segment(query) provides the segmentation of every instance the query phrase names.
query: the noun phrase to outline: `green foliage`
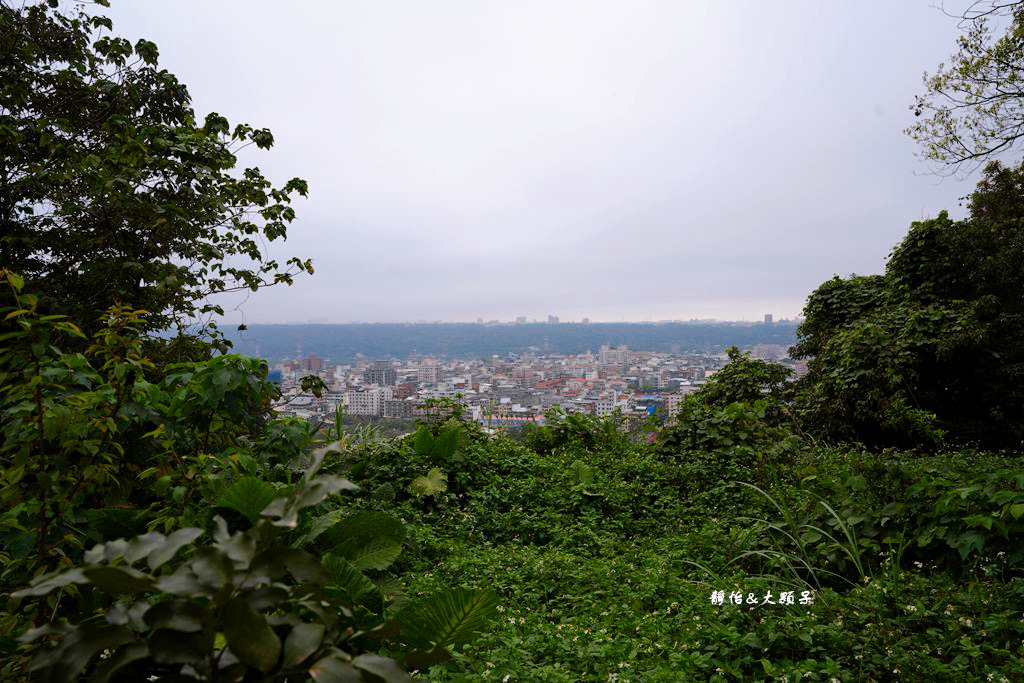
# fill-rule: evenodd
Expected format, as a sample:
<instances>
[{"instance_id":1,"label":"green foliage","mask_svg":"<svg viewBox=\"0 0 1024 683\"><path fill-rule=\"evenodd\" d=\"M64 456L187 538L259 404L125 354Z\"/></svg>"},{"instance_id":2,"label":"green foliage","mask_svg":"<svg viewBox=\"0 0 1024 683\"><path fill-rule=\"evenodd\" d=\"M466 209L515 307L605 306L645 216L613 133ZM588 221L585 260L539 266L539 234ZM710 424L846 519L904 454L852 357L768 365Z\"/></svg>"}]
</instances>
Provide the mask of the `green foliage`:
<instances>
[{"instance_id":1,"label":"green foliage","mask_svg":"<svg viewBox=\"0 0 1024 683\"><path fill-rule=\"evenodd\" d=\"M795 410L803 427L832 440L858 441L871 446L935 447L943 443L1014 449L1024 441L1024 343L1024 305L1019 294L1024 285L1019 265L1024 259L1024 216L1015 213L1021 204L1014 198L1024 176L1024 167L1009 170L991 163L971 200L972 217L954 222L943 212L935 219L914 223L904 241L892 252L884 276L829 281L810 296L793 354L809 358L809 374L802 382Z\"/></svg>"},{"instance_id":2,"label":"green foliage","mask_svg":"<svg viewBox=\"0 0 1024 683\"><path fill-rule=\"evenodd\" d=\"M35 309L35 296L19 292L20 279L7 273L14 297L28 308L3 308L12 327L0 356L0 375L3 379L0 458L2 469L0 532L7 546L19 548L18 558L7 563L8 580L21 580L74 556L87 537L106 541L103 528L134 529L141 525L171 528L192 514L205 518L204 502L211 502L241 469L254 474L260 469L249 448L250 439L266 427L268 407L277 390L265 381L266 365L256 360L224 355L201 363L170 364L160 382L149 382L144 375L152 366L142 352L139 329L143 312L116 308L110 310L105 327L88 337L61 316L40 316ZM57 345L70 334L89 344L83 353L63 353ZM157 500L165 501L170 507L152 509ZM83 521L100 522L85 529Z\"/></svg>"},{"instance_id":3,"label":"green foliage","mask_svg":"<svg viewBox=\"0 0 1024 683\"><path fill-rule=\"evenodd\" d=\"M215 503L215 507L232 509L243 515L252 525L257 523L263 510L277 497L273 486L255 477L245 476L231 484L220 496Z\"/></svg>"},{"instance_id":4,"label":"green foliage","mask_svg":"<svg viewBox=\"0 0 1024 683\"><path fill-rule=\"evenodd\" d=\"M181 529L167 538L154 534L96 545L85 554L85 566L37 578L30 587L13 594L15 598L42 596L69 585L86 585L105 594L133 596L129 602L113 601L100 622L91 619L61 628L48 626L30 632L23 640L30 643L61 635L54 648L39 648L29 667L45 680L72 681L89 672L90 680L139 679L154 675L175 675L177 680L238 680L260 674L282 679L329 669L349 680L408 680L408 676L389 659L361 654L352 636L359 623L351 608L356 604L343 599L348 582L334 587L332 574L314 556L286 545L283 536L295 513L317 505L333 492L354 488L348 482L329 476L315 477L316 462L289 497L275 499L263 519L247 531L230 534L224 520L217 518L212 546L193 545L201 529ZM173 562L173 557L184 548L192 550L182 562ZM145 560L149 574L135 567Z\"/></svg>"},{"instance_id":5,"label":"green foliage","mask_svg":"<svg viewBox=\"0 0 1024 683\"><path fill-rule=\"evenodd\" d=\"M326 383L319 377L315 375L305 375L300 380L300 387L303 393L312 393L315 397L320 398L327 387Z\"/></svg>"},{"instance_id":6,"label":"green foliage","mask_svg":"<svg viewBox=\"0 0 1024 683\"><path fill-rule=\"evenodd\" d=\"M448 421L433 429L425 424L420 425L413 437L413 446L418 456L425 458L434 465L447 466L457 451L463 436L463 427L459 422Z\"/></svg>"},{"instance_id":7,"label":"green foliage","mask_svg":"<svg viewBox=\"0 0 1024 683\"><path fill-rule=\"evenodd\" d=\"M365 511L356 513L337 522L317 539L317 546L332 554L347 560L354 568L361 570L383 570L390 566L400 554L406 535L406 530L403 524L390 515L378 512Z\"/></svg>"},{"instance_id":8,"label":"green foliage","mask_svg":"<svg viewBox=\"0 0 1024 683\"><path fill-rule=\"evenodd\" d=\"M742 354L734 345L727 350L730 362L711 376L698 392L696 397L699 402L710 407L724 407L734 403L754 403L760 400L766 400L777 412L781 412L786 382L792 371L781 365L751 358L749 352Z\"/></svg>"},{"instance_id":9,"label":"green foliage","mask_svg":"<svg viewBox=\"0 0 1024 683\"><path fill-rule=\"evenodd\" d=\"M621 416L614 415L604 419L578 413L567 414L558 405L545 414L546 421L543 427L528 425L525 429L525 441L528 446L539 453L546 454L562 449L570 448L588 450L608 450L621 447L627 439L620 429Z\"/></svg>"},{"instance_id":10,"label":"green foliage","mask_svg":"<svg viewBox=\"0 0 1024 683\"><path fill-rule=\"evenodd\" d=\"M787 426L779 425L779 404L770 398L759 399L753 403L731 403L723 406L707 405L697 393L684 399L675 421L658 434L655 448L660 460L674 463L688 473L686 491L695 495L705 493L725 496L733 504L743 504L747 497L734 498L738 492L729 490L729 483L734 480L747 481L754 477L763 484L769 467L784 466L802 446L801 439L793 434Z\"/></svg>"},{"instance_id":11,"label":"green foliage","mask_svg":"<svg viewBox=\"0 0 1024 683\"><path fill-rule=\"evenodd\" d=\"M541 456L501 436L468 451L466 458L487 476L460 496L446 496L431 508L399 501L393 505L408 522L411 542L403 563L413 591L436 591L449 584L492 585L502 597L502 621L494 630L477 636L471 649L451 648L452 661L430 665L429 680L462 681L489 679L574 681L635 680L777 680L781 677L881 681L895 669L946 679L985 680L989 673L1024 671L1017 643L1023 631L1015 605L1022 586L1010 549L1019 546L1018 531L1008 523L1008 539L973 515L983 514L1011 521L1019 500L1012 458L963 454L945 458L796 448L765 465L765 485L737 486L722 463L729 431L723 428L711 454L690 446L670 462L658 463L646 447L633 445L616 453L589 452L569 446ZM757 595L814 589L817 597L812 606L715 607L708 602L712 589L756 591ZM949 526L949 541L972 529L989 535L981 549L973 548L964 561L945 538L919 546L933 524ZM983 494L972 487L989 471L1002 472ZM963 500L966 508L940 514L941 506ZM602 496L590 499L579 494L584 482ZM756 469L749 467L740 481L755 482ZM913 501L913 514L893 504ZM918 482L933 482L927 491L914 488Z\"/></svg>"},{"instance_id":12,"label":"green foliage","mask_svg":"<svg viewBox=\"0 0 1024 683\"><path fill-rule=\"evenodd\" d=\"M398 620L404 638L426 650L430 660L447 659L446 647L466 642L486 627L496 610L498 603L497 596L490 590L471 590L459 588L441 593L407 607L399 613ZM418 660L422 665L428 661L426 657Z\"/></svg>"},{"instance_id":13,"label":"green foliage","mask_svg":"<svg viewBox=\"0 0 1024 683\"><path fill-rule=\"evenodd\" d=\"M419 497L428 496L432 496L443 493L447 490L447 486L446 477L443 471L438 468L432 468L427 475L421 476L413 480L409 487L409 492L413 495Z\"/></svg>"},{"instance_id":14,"label":"green foliage","mask_svg":"<svg viewBox=\"0 0 1024 683\"><path fill-rule=\"evenodd\" d=\"M955 172L965 165L970 171L984 161L1009 152L1016 147L1021 136L1021 90L1019 84L1024 66L1024 4L1018 1L999 2L988 0L970 4L963 14L961 25L965 30L958 40L958 49L947 64L940 64L936 72L924 78L925 94L918 96L911 109L919 120L905 132L924 148L922 156L947 172ZM1000 22L1000 17L1008 17L1005 33L1000 37L995 34L993 27Z\"/></svg>"},{"instance_id":15,"label":"green foliage","mask_svg":"<svg viewBox=\"0 0 1024 683\"><path fill-rule=\"evenodd\" d=\"M215 304L197 304L210 294L291 282L294 274L314 271L310 261L291 257L283 267L263 253L259 241L284 239L295 215L292 198L306 195L306 183L297 177L276 188L257 168L236 169L236 151L251 144L266 150L274 144L270 131L242 124L233 127L215 112L197 123L186 87L157 65L158 48L144 39L134 44L110 34L111 20L79 11L67 15L53 3L2 3L0 7L4 59L0 60L0 153L5 169L0 175L0 263L34 281L43 311L70 315L91 332L102 326L95 323L111 305L124 303L148 311L139 324L146 332L186 326L196 314L224 312Z\"/></svg>"},{"instance_id":16,"label":"green foliage","mask_svg":"<svg viewBox=\"0 0 1024 683\"><path fill-rule=\"evenodd\" d=\"M815 510L828 515L827 524L818 524L799 519L797 513L790 504L751 484L739 481L740 485L748 487L769 501L781 520L777 521L749 518L766 532L769 548L746 551L736 559L754 557L767 560L765 568L772 570L784 570L798 585L819 589L833 578L843 580L855 586L861 578L866 576L861 547L850 517L850 524L823 499L817 496ZM843 574L848 563L853 570L853 579L848 578ZM836 529L834 534L826 528L830 525Z\"/></svg>"},{"instance_id":17,"label":"green foliage","mask_svg":"<svg viewBox=\"0 0 1024 683\"><path fill-rule=\"evenodd\" d=\"M98 544L84 554L84 565L36 577L28 587L12 594L15 599L36 599L83 585L110 596L78 622L32 629L22 639L36 653L28 668L43 680L71 681L88 674L90 680L136 680L153 675L176 675L176 680L279 679L308 675L318 680L410 680L394 659L375 654L382 647L405 656L407 662L439 662L449 657L446 646L465 642L493 617L496 598L490 591L455 590L412 602L390 619L382 613L382 591L363 572L386 570L400 553L406 529L392 516L367 511L340 518L332 513L313 519L311 530L297 538L317 549L330 548L322 560L290 543L291 529L307 528L299 519L304 510L319 506L340 490L356 490L350 481L317 473L329 448L318 449L301 482L286 496L274 498L249 530L231 533L224 519L216 517L212 545L198 545L202 529L183 528L166 537L156 533ZM266 492L244 479L225 496L236 501Z\"/></svg>"}]
</instances>

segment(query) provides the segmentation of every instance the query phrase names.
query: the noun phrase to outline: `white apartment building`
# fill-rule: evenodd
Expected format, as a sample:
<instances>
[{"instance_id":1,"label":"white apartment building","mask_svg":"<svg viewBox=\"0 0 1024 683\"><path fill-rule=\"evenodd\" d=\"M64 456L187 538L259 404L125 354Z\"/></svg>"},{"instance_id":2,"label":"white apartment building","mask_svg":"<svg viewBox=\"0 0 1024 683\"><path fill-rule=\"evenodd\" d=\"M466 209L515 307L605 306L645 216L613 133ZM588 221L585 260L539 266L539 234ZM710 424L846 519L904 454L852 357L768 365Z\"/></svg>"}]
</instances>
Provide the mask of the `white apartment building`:
<instances>
[{"instance_id":1,"label":"white apartment building","mask_svg":"<svg viewBox=\"0 0 1024 683\"><path fill-rule=\"evenodd\" d=\"M625 344L614 349L606 345L602 345L598 354L598 362L603 365L624 365L628 363L628 348Z\"/></svg>"},{"instance_id":2,"label":"white apartment building","mask_svg":"<svg viewBox=\"0 0 1024 683\"><path fill-rule=\"evenodd\" d=\"M417 369L417 378L419 382L424 382L430 384L435 384L438 382L439 374L439 370L436 361L429 360L420 364Z\"/></svg>"},{"instance_id":3,"label":"white apartment building","mask_svg":"<svg viewBox=\"0 0 1024 683\"><path fill-rule=\"evenodd\" d=\"M349 391L345 393L343 401L348 414L357 415L379 416L384 414L384 402L393 398L393 388L389 386L382 386L363 391Z\"/></svg>"}]
</instances>

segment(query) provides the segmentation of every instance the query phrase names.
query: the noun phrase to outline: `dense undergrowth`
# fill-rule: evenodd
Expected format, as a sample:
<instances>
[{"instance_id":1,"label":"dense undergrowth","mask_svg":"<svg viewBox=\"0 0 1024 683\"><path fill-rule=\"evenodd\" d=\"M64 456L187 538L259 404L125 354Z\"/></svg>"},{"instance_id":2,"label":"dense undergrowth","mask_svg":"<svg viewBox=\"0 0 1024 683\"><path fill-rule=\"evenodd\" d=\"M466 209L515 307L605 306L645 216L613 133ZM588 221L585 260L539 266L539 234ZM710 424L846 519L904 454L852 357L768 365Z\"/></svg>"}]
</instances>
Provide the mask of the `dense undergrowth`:
<instances>
[{"instance_id":1,"label":"dense undergrowth","mask_svg":"<svg viewBox=\"0 0 1024 683\"><path fill-rule=\"evenodd\" d=\"M31 296L22 294L7 349L0 357L4 381L3 555L5 677L14 681L32 671L42 680L133 680L152 675L193 680L404 680L403 669L436 681L922 680L1015 680L1024 675L1024 546L1024 472L1016 453L898 451L826 446L795 430L782 399L768 390L737 398L732 385L780 380L760 374L760 362L735 354L732 366L655 433L630 433L619 420L552 413L547 425L514 438L463 421L457 405L442 403L414 434L388 441L346 432L341 418L318 434L305 421L265 416L274 392L260 363L232 355L167 366L158 382L145 379L149 366L132 329L140 312L116 309L82 352L61 352L61 338L82 336L72 322L35 313Z\"/></svg>"},{"instance_id":2,"label":"dense undergrowth","mask_svg":"<svg viewBox=\"0 0 1024 683\"><path fill-rule=\"evenodd\" d=\"M339 459L334 467L359 470L357 506L394 511L410 529L409 546L399 562L412 595L455 584L493 587L502 597L501 617L494 628L429 672L429 680L773 680L1015 680L1024 674L1024 591L1020 537L1024 498L1024 472L1013 455L960 452L929 454L815 447L794 438L766 464L744 451L744 444L705 444L704 450L665 452L680 426L667 429L657 446L633 442L607 422L573 416L531 434L524 444L463 429L463 445L442 464L407 443L366 446ZM448 489L418 496L401 484L440 464ZM782 592L794 592L794 604L712 604L713 593L739 591L778 602ZM758 414L757 406L730 404L724 411ZM809 591L813 604L799 604L803 591Z\"/></svg>"},{"instance_id":3,"label":"dense undergrowth","mask_svg":"<svg viewBox=\"0 0 1024 683\"><path fill-rule=\"evenodd\" d=\"M262 361L235 355L212 323L190 333L187 320L224 311L207 296L289 282L313 264L293 257L282 266L262 253L256 239L284 239L307 183L295 178L276 188L254 167L235 173L237 149L273 145L272 133L211 114L198 124L186 88L158 65L156 45L110 37L111 20L57 3L0 1L6 57L0 64L4 172L0 284L0 681L408 681L411 674L431 681L1024 681L1024 468L1020 463L1024 424L1024 168L988 164L960 222L944 214L914 224L879 275L833 278L809 296L792 355L808 360L808 375L792 382L786 370L729 349L730 362L655 432L629 430L618 420L552 413L544 427L513 437L463 422L457 405L443 403L412 435L383 441L366 425L346 433L342 417L320 432L303 420L273 416L278 394ZM325 383L311 375L300 384L315 394Z\"/></svg>"}]
</instances>

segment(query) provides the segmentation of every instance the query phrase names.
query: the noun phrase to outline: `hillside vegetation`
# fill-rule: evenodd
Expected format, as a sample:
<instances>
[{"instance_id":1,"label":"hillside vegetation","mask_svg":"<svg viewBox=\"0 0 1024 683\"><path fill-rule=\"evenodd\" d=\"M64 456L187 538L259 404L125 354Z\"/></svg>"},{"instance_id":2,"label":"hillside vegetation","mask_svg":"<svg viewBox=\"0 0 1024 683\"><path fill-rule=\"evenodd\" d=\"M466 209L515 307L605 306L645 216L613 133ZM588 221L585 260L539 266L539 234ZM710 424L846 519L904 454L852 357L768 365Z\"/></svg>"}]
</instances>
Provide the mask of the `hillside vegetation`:
<instances>
[{"instance_id":1,"label":"hillside vegetation","mask_svg":"<svg viewBox=\"0 0 1024 683\"><path fill-rule=\"evenodd\" d=\"M206 293L290 283L292 271L312 273L311 263L292 258L289 271L265 259L254 238L283 238L294 215L288 199L306 188L297 178L276 189L255 169L234 173L237 144L271 145L271 133L213 115L198 124L183 86L157 66L156 46L97 35L111 23L99 16L62 14L56 4L0 2L0 138L6 166L0 181L0 679L54 681L476 681L1024 681L1024 392L1024 202L1024 167L987 166L963 221L939 217L913 224L881 275L834 278L811 293L792 353L809 360L809 374L794 382L786 369L729 349L730 363L684 402L678 415L629 432L619 420L551 412L545 425L515 438L465 422L458 404L442 402L414 433L391 441L347 433L341 419L318 432L303 420L274 416L278 392L263 361L235 354L214 327L189 328L189 317L217 307L198 303Z\"/></svg>"}]
</instances>

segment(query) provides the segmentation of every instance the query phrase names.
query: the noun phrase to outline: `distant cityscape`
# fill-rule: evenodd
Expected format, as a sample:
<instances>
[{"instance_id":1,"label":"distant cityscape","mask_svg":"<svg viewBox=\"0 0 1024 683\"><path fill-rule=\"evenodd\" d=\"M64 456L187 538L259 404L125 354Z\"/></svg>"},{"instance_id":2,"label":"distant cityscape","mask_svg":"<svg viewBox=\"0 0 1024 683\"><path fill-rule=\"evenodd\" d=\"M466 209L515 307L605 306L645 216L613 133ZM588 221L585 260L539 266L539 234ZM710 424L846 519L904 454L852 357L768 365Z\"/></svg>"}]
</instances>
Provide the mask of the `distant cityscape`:
<instances>
[{"instance_id":1,"label":"distant cityscape","mask_svg":"<svg viewBox=\"0 0 1024 683\"><path fill-rule=\"evenodd\" d=\"M546 321L537 318L530 319L526 316L518 316L513 320L500 320L496 319L486 320L478 316L472 324L465 321L449 321L420 319L413 321L396 322L387 324L410 325L474 324L491 326L536 324L540 323L555 324L563 323L574 324L576 320L562 321L558 315L548 315ZM738 321L710 318L694 319L669 319L633 321L599 321L604 323L615 322L622 324L739 324L748 324L752 321L742 320ZM346 323L334 323L329 316L316 316L303 321L290 321L283 323L258 323L264 325L306 325L351 324L386 324L384 323L369 323L362 321L354 321ZM763 323L773 324L773 314L764 314ZM592 320L588 317L582 317L579 324L591 324ZM788 319L779 319L780 324L792 322Z\"/></svg>"},{"instance_id":2,"label":"distant cityscape","mask_svg":"<svg viewBox=\"0 0 1024 683\"><path fill-rule=\"evenodd\" d=\"M543 424L545 413L556 406L568 413L580 413L602 417L618 412L623 416L643 418L657 413L674 416L683 397L695 391L729 360L723 348L712 352L632 350L628 345L605 345L577 354L562 354L539 349L491 355L485 358L455 359L412 353L404 358L359 358L352 362L333 362L314 353L272 364L271 379L281 385L282 401L277 414L323 420L341 406L348 415L412 419L424 414L424 402L430 399L450 399L462 405L468 418L490 428ZM798 378L807 372L806 363L788 358L788 344L759 342L746 348L753 357L783 364ZM329 388L320 398L302 392L298 382L305 375L317 375ZM770 313L759 325L774 326ZM551 316L547 324L558 324L557 317Z\"/></svg>"},{"instance_id":3,"label":"distant cityscape","mask_svg":"<svg viewBox=\"0 0 1024 683\"><path fill-rule=\"evenodd\" d=\"M787 348L795 343L798 321L775 321L770 313L755 322L718 322L702 321L646 323L562 322L553 314L546 322L526 322L522 316L518 321L482 323L378 323L267 325L253 324L241 330L224 329L236 352L277 363L305 357L310 351L336 365L356 365L367 359L405 359L412 355L434 357L438 359L489 359L496 354L569 356L598 351L602 346L621 347L642 351L710 356L720 353L730 346L751 349L760 344L771 344Z\"/></svg>"}]
</instances>

